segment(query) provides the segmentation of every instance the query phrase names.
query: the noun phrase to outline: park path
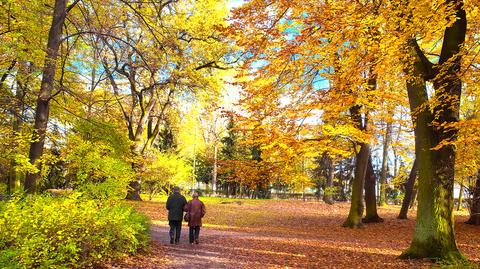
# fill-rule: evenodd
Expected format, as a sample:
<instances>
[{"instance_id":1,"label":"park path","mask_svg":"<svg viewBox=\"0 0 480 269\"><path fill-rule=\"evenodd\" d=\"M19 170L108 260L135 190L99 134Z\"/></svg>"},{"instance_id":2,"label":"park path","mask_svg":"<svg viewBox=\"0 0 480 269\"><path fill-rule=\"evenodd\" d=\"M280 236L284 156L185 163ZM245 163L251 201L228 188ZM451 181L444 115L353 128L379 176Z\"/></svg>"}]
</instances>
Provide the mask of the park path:
<instances>
[{"instance_id":1,"label":"park path","mask_svg":"<svg viewBox=\"0 0 480 269\"><path fill-rule=\"evenodd\" d=\"M188 227L183 224L181 239L179 244L170 244L168 232L169 227L164 225L153 225L151 229L151 236L152 242L150 250L146 253L127 258L119 263L114 263L106 266L110 269L129 269L138 268L153 269L174 268L178 269L231 268L286 268L275 266L275 259L271 259L271 263L262 259L258 260L258 252L264 254L269 252L250 248L243 242L252 241L254 237L258 240L260 236L245 232L232 231L220 229L208 228L202 228L200 236L200 244L189 244L188 237ZM284 255L292 255L285 252Z\"/></svg>"},{"instance_id":2,"label":"park path","mask_svg":"<svg viewBox=\"0 0 480 269\"><path fill-rule=\"evenodd\" d=\"M248 261L249 257L247 253L241 253L242 245L236 245L233 243L241 241L238 239L248 239L251 235L247 233L214 229L210 228L205 228L201 230L200 239L200 244L189 244L188 237L188 227L183 225L181 239L179 244L169 244L168 226L152 226L152 239L161 244L166 251L165 255L168 261L164 266L168 268L176 268L180 269L187 268L245 268L253 265Z\"/></svg>"},{"instance_id":3,"label":"park path","mask_svg":"<svg viewBox=\"0 0 480 269\"><path fill-rule=\"evenodd\" d=\"M203 228L201 232L199 245L192 245L188 243L188 227L183 226L180 244L176 245L169 243L168 227L163 225L154 225L151 232L152 238L152 247L148 253L138 255L123 261L121 265L109 267L113 269L131 269L135 268L154 269L174 268L178 269L235 268L346 268L429 268L428 264L420 262L411 263L407 261L400 261L391 254L382 254L374 249L366 249L362 253L353 249L362 247L358 245L349 248L350 242L340 243L335 239L326 237L320 240L320 246L318 236L313 238L305 238L304 234L288 233L281 232L277 234L256 229L248 231L234 231L223 229L217 229L209 227ZM344 246L339 248L339 244Z\"/></svg>"},{"instance_id":4,"label":"park path","mask_svg":"<svg viewBox=\"0 0 480 269\"><path fill-rule=\"evenodd\" d=\"M199 245L189 245L188 240L188 228L184 223L180 245L170 245L169 240L166 211L162 203L139 203L138 207L154 221L151 230L152 243L149 250L106 265L107 269L117 269L212 268L246 268L250 269L291 268L431 268L432 264L427 260L401 260L397 258L410 243L415 219L397 220L398 207L379 208L379 212L386 222L369 224L363 229L348 229L340 227L349 211L348 203L340 203L330 206L319 203L304 203L293 201L265 201L254 204L220 204L206 205L210 210L206 216L201 232ZM466 216L456 218L457 242L463 253L480 266L480 259L478 252L480 237L477 227L464 224Z\"/></svg>"}]
</instances>

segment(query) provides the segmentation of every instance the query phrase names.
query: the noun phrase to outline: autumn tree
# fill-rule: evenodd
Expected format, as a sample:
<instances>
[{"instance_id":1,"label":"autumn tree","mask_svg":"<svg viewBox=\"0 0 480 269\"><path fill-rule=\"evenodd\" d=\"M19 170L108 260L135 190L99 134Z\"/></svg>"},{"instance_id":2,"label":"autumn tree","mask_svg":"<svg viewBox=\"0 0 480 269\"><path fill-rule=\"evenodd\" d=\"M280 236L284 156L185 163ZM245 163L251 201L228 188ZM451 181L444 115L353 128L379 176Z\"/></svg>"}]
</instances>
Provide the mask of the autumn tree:
<instances>
[{"instance_id":1,"label":"autumn tree","mask_svg":"<svg viewBox=\"0 0 480 269\"><path fill-rule=\"evenodd\" d=\"M92 29L88 29L85 33L97 35L108 52L101 57L101 68L105 71L116 98L132 144L133 165L140 175L142 168L142 157L157 140L161 130L168 130L167 111L179 96L196 92L202 89L214 94L219 84L215 77L214 69L223 69L221 61L228 47L223 46L215 27L221 25L225 10L214 1L195 2L191 4L171 2L163 4L152 3L148 4L132 3L121 1L119 3L111 2L111 8L117 9L118 13L105 15L112 17L109 23L113 22L117 24L98 23ZM132 183L128 198L140 200L140 177ZM202 12L192 16L185 16L189 9L202 6ZM127 82L128 95L125 94L123 81ZM93 16L98 13L99 7L91 11ZM130 31L131 26L139 30L135 32ZM205 27L200 29L200 22ZM208 19L206 13L211 12ZM125 103L125 98L131 100ZM174 24L175 28L169 28Z\"/></svg>"},{"instance_id":2,"label":"autumn tree","mask_svg":"<svg viewBox=\"0 0 480 269\"><path fill-rule=\"evenodd\" d=\"M456 128L445 128L448 124L457 122L458 120L460 98L462 90L462 83L459 75L461 64L461 46L465 40L466 30L466 15L462 1L446 1L448 7L443 10L444 19L452 22L445 27L440 56L437 63L433 64L425 55L414 36L408 41L407 50L409 57L407 88L412 116L414 118L416 158L418 163L418 209L415 233L410 248L403 253L402 257L414 258L425 257L449 260L455 262L462 259L455 242L453 223L453 193L455 154L455 148L451 145L438 146L442 141L455 140L457 133ZM435 94L433 102L428 96L426 82L431 81L435 90ZM413 12L410 16L416 19L417 14Z\"/></svg>"},{"instance_id":3,"label":"autumn tree","mask_svg":"<svg viewBox=\"0 0 480 269\"><path fill-rule=\"evenodd\" d=\"M46 51L45 62L43 66L41 86L36 104L34 128L34 142L31 143L29 156L31 165L39 165L37 160L42 156L49 117L50 102L54 88L55 73L56 71L58 54L62 39L63 26L66 18L71 9L77 4L78 0L74 1L68 5L66 0L57 0L54 5L51 25L48 36ZM36 192L36 186L38 178L38 172L31 173L27 173L25 180L24 187L27 192L32 193Z\"/></svg>"}]
</instances>

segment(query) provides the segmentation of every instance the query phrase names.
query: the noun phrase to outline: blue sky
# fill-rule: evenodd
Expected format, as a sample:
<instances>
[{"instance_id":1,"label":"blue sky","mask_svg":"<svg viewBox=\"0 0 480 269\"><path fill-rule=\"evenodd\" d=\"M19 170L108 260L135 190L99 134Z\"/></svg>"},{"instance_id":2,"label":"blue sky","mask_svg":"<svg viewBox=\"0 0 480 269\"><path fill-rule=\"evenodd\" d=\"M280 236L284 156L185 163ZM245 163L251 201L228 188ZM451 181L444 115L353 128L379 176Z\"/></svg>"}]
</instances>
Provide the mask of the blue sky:
<instances>
[{"instance_id":1,"label":"blue sky","mask_svg":"<svg viewBox=\"0 0 480 269\"><path fill-rule=\"evenodd\" d=\"M243 0L229 0L227 4L227 5L230 10L237 7L241 6L245 1Z\"/></svg>"}]
</instances>

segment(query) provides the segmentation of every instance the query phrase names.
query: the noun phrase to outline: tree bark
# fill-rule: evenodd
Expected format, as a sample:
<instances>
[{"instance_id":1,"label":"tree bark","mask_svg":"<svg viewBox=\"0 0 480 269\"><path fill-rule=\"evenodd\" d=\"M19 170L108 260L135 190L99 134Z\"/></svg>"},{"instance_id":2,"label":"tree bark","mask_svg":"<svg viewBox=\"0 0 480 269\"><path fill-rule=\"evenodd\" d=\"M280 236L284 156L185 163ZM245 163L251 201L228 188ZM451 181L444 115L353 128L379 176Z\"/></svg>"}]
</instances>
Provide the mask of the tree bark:
<instances>
[{"instance_id":1,"label":"tree bark","mask_svg":"<svg viewBox=\"0 0 480 269\"><path fill-rule=\"evenodd\" d=\"M359 144L361 149L356 153L355 168L355 172L352 187L351 205L349 215L343 224L342 227L358 228L362 226L362 217L364 208L363 201L363 194L366 174L368 169L368 164L370 156L370 145L363 142ZM368 111L365 112L362 120L361 110L360 112L361 106L357 104L349 108L353 123L355 127L362 131L368 131ZM375 90L377 85L377 77L374 72L373 63L369 70L370 72L367 84L367 91Z\"/></svg>"},{"instance_id":2,"label":"tree bark","mask_svg":"<svg viewBox=\"0 0 480 269\"><path fill-rule=\"evenodd\" d=\"M409 208L411 209L412 208L416 205L417 193L418 193L417 188L414 187L412 197Z\"/></svg>"},{"instance_id":3,"label":"tree bark","mask_svg":"<svg viewBox=\"0 0 480 269\"><path fill-rule=\"evenodd\" d=\"M477 174L477 177L475 187L473 191L472 199L470 205L470 217L468 221L466 222L467 224L476 225L480 225L480 170Z\"/></svg>"},{"instance_id":4,"label":"tree bark","mask_svg":"<svg viewBox=\"0 0 480 269\"><path fill-rule=\"evenodd\" d=\"M415 182L417 175L417 161L415 160L411 169L409 176L405 185L405 194L400 212L397 218L400 219L407 219L408 210L410 206L414 192L414 188Z\"/></svg>"},{"instance_id":5,"label":"tree bark","mask_svg":"<svg viewBox=\"0 0 480 269\"><path fill-rule=\"evenodd\" d=\"M129 188L127 194L126 199L131 200L140 201L142 200L140 196L140 181L137 177L137 179L130 182L129 184ZM135 168L133 169L136 171L137 171Z\"/></svg>"},{"instance_id":6,"label":"tree bark","mask_svg":"<svg viewBox=\"0 0 480 269\"><path fill-rule=\"evenodd\" d=\"M334 171L333 162L332 158L325 152L322 157L322 163L324 175L326 180L325 183L323 201L328 204L330 205L334 204L333 194L332 194L331 190L333 186Z\"/></svg>"},{"instance_id":7,"label":"tree bark","mask_svg":"<svg viewBox=\"0 0 480 269\"><path fill-rule=\"evenodd\" d=\"M366 173L369 155L370 150L370 146L367 144L361 143L359 152L356 155L355 168L354 177L352 186L351 205L349 213L347 220L343 223L343 227L356 228L362 227L362 218L364 209L363 198L364 181Z\"/></svg>"},{"instance_id":8,"label":"tree bark","mask_svg":"<svg viewBox=\"0 0 480 269\"><path fill-rule=\"evenodd\" d=\"M368 161L370 153L370 145L366 143L359 143L361 149L356 153L355 164L355 168L354 177L352 185L351 205L348 217L342 226L352 228L358 228L362 227L362 218L364 209L363 198L363 194L366 171L367 171ZM352 119L359 129L365 130L367 126L367 115L365 115L364 123L362 125L362 118L360 112L360 106L357 105L350 108L350 111Z\"/></svg>"},{"instance_id":9,"label":"tree bark","mask_svg":"<svg viewBox=\"0 0 480 269\"><path fill-rule=\"evenodd\" d=\"M373 168L372 160L371 155L368 159L368 164L365 177L365 193L366 215L362 220L363 223L376 223L385 221L380 217L378 216L377 209L376 194L375 190L376 180Z\"/></svg>"},{"instance_id":10,"label":"tree bark","mask_svg":"<svg viewBox=\"0 0 480 269\"><path fill-rule=\"evenodd\" d=\"M35 112L35 118L33 136L35 141L31 143L29 153L29 159L31 164L37 166L38 170L40 170L40 165L38 161L41 157L43 153L45 138L49 117L49 103L52 96L53 86L59 48L61 43L62 28L67 14L66 0L55 0L52 23L48 34L47 53L44 64L41 85L39 95L37 99L37 104ZM39 171L34 173L27 173L24 184L24 188L27 193L36 193L37 181L40 173Z\"/></svg>"},{"instance_id":11,"label":"tree bark","mask_svg":"<svg viewBox=\"0 0 480 269\"><path fill-rule=\"evenodd\" d=\"M386 127L386 131L384 136L383 145L383 150L382 163L380 179L380 190L379 205L382 206L386 205L386 184L388 168L388 149L391 142L391 135L392 123L388 122Z\"/></svg>"},{"instance_id":12,"label":"tree bark","mask_svg":"<svg viewBox=\"0 0 480 269\"><path fill-rule=\"evenodd\" d=\"M463 263L465 259L458 250L455 240L453 221L453 192L455 153L453 145L446 145L435 151L431 149L446 139L455 140L458 131L454 128L446 130L441 126L458 121L460 99L462 83L458 75L461 64L460 48L465 39L466 31L466 14L464 10L462 1L450 0L446 4L452 4L456 13L455 21L445 29L443 43L439 63L439 72L432 77L438 104L433 108L434 115L428 105L428 96L426 88L425 79L430 79L431 64L420 49L415 40L409 43L410 52L413 57L413 78L407 81L407 89L412 116L415 120L415 148L418 165L418 207L415 231L410 247L402 253L401 258L428 258L444 261L448 263Z\"/></svg>"}]
</instances>

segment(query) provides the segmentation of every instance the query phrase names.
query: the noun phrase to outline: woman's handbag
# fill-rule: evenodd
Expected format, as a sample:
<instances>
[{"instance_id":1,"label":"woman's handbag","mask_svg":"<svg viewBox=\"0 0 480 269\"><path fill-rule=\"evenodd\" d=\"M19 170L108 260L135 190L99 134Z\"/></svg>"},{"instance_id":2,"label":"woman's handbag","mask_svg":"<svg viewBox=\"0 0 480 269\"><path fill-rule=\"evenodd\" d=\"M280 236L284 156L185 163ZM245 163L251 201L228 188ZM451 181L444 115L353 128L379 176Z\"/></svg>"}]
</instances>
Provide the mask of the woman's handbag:
<instances>
[{"instance_id":1,"label":"woman's handbag","mask_svg":"<svg viewBox=\"0 0 480 269\"><path fill-rule=\"evenodd\" d=\"M186 212L184 216L184 221L189 222L190 220L190 213L188 212Z\"/></svg>"}]
</instances>

